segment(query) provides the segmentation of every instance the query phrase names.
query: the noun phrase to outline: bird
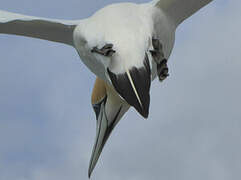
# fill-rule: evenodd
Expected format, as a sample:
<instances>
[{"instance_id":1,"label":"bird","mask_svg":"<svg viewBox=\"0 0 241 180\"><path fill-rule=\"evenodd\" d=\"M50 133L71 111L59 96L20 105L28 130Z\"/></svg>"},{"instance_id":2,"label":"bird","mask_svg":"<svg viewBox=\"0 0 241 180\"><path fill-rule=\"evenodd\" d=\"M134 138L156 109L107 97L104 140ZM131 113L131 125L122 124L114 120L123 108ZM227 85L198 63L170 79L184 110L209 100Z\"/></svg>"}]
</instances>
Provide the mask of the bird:
<instances>
[{"instance_id":1,"label":"bird","mask_svg":"<svg viewBox=\"0 0 241 180\"><path fill-rule=\"evenodd\" d=\"M0 10L0 34L11 34L32 37L65 44L69 45L75 48L83 62L96 77L91 97L91 102L96 118L96 137L89 164L88 175L90 177L96 165L104 146L113 130L125 113L132 107L144 118L148 118L150 101L150 92L151 82L157 77L161 83L169 76L168 61L174 45L175 39L175 32L178 27L183 21L214 0L153 0L147 3L138 3L127 2L110 4L97 11L91 16L85 19L77 20L64 20L43 18L23 15L15 13Z\"/></svg>"}]
</instances>

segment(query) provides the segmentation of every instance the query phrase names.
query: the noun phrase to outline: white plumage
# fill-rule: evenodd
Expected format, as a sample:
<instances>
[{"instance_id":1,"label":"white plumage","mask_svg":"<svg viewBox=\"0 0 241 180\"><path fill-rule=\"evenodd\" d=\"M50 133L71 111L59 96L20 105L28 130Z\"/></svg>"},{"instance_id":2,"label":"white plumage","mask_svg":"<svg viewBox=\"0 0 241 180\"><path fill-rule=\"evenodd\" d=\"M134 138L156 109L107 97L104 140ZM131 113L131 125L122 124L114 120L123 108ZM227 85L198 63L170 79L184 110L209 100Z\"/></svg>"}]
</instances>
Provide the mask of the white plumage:
<instances>
[{"instance_id":1,"label":"white plumage","mask_svg":"<svg viewBox=\"0 0 241 180\"><path fill-rule=\"evenodd\" d=\"M97 117L97 133L89 168L89 177L96 164L104 145L113 129L127 110L132 106L144 117L148 118L150 98L149 92L151 82L157 75L162 82L168 75L167 61L174 45L175 31L179 24L212 0L155 0L148 3L143 4L125 3L113 4L105 7L86 19L73 21L57 20L27 16L3 11L0 11L0 33L14 34L38 38L67 44L73 46L77 51L81 59L90 70L98 77L93 92L93 99L92 103ZM102 87L102 90L97 88Z\"/></svg>"}]
</instances>

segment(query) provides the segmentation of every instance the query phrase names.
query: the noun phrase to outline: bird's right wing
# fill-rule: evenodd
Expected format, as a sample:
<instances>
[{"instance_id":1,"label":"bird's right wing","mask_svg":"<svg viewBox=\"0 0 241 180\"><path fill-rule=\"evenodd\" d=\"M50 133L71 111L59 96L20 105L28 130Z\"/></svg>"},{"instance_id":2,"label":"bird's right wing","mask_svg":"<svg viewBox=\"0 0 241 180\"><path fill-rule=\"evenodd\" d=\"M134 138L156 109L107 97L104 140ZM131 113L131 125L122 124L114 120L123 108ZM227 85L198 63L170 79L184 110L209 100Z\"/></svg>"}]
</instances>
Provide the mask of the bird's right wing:
<instances>
[{"instance_id":1,"label":"bird's right wing","mask_svg":"<svg viewBox=\"0 0 241 180\"><path fill-rule=\"evenodd\" d=\"M151 3L155 6L161 9L173 20L176 25L180 24L180 23L193 14L201 8L203 7L212 1L214 0L153 0Z\"/></svg>"},{"instance_id":2,"label":"bird's right wing","mask_svg":"<svg viewBox=\"0 0 241 180\"><path fill-rule=\"evenodd\" d=\"M80 21L74 21L58 20L42 18L22 15L20 14L12 13L0 10L0 33L8 34L12 34L32 37L57 42L64 43L69 45L74 46L73 41L73 33L74 29L78 23Z\"/></svg>"}]
</instances>

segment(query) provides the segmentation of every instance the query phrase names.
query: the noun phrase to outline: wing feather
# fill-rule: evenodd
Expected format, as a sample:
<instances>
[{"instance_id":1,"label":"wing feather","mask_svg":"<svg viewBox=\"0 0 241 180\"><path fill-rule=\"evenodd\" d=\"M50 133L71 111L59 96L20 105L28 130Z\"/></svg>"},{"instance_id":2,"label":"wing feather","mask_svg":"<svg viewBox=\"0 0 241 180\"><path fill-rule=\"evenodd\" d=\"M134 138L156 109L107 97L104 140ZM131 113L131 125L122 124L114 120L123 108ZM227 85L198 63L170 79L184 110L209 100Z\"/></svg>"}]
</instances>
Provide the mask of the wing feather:
<instances>
[{"instance_id":1,"label":"wing feather","mask_svg":"<svg viewBox=\"0 0 241 180\"><path fill-rule=\"evenodd\" d=\"M155 5L153 6L155 6L161 9L169 16L173 19L176 24L177 25L184 21L185 19L189 17L201 8L203 7L212 1L214 0L155 0L151 2Z\"/></svg>"},{"instance_id":2,"label":"wing feather","mask_svg":"<svg viewBox=\"0 0 241 180\"><path fill-rule=\"evenodd\" d=\"M0 33L8 34L12 34L32 37L57 42L68 44L73 46L73 33L74 29L78 23L80 21L73 21L59 20L43 18L29 16L3 11L0 10Z\"/></svg>"}]
</instances>

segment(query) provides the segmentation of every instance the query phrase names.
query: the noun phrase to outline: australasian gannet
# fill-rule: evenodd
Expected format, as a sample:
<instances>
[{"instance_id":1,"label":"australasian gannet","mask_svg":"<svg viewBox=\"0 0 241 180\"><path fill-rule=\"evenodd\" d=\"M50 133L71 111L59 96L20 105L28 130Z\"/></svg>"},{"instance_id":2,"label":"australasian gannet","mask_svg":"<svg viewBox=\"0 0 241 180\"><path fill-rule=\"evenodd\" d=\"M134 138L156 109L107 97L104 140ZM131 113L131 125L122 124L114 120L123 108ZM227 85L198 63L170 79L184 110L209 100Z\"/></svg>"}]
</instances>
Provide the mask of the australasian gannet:
<instances>
[{"instance_id":1,"label":"australasian gannet","mask_svg":"<svg viewBox=\"0 0 241 180\"><path fill-rule=\"evenodd\" d=\"M157 75L161 82L168 76L168 72L167 61L171 53L174 43L176 27L187 18L204 6L213 0L154 0L146 4L125 3L121 3L109 5L98 11L88 19L70 21L50 19L21 15L4 11L0 11L0 33L21 35L63 43L73 46L77 51L81 59L87 66L97 77L93 90L91 100L96 116L97 121L96 138L90 162L88 175L90 176L96 164L102 150L111 132L116 125L127 110L132 106L145 118L148 118L150 98L149 93L151 82Z\"/></svg>"}]
</instances>

